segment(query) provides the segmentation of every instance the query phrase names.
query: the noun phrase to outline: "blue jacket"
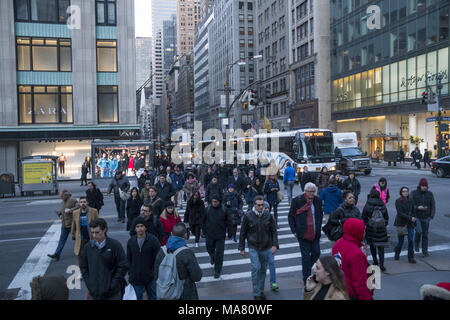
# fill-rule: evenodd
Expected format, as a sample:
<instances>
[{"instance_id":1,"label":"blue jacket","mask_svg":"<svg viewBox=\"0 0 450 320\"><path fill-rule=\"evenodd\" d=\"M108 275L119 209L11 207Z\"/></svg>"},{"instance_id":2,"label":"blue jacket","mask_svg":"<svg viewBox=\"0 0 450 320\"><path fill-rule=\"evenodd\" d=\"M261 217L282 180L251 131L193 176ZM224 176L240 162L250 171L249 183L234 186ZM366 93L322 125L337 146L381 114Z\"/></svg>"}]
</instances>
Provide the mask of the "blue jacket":
<instances>
[{"instance_id":1,"label":"blue jacket","mask_svg":"<svg viewBox=\"0 0 450 320\"><path fill-rule=\"evenodd\" d=\"M288 166L284 171L283 183L285 184L289 181L295 181L295 170L292 166Z\"/></svg>"},{"instance_id":2,"label":"blue jacket","mask_svg":"<svg viewBox=\"0 0 450 320\"><path fill-rule=\"evenodd\" d=\"M183 175L181 172L179 176L174 173L172 173L171 176L172 184L172 188L173 186L174 190L178 191L182 190L185 183L185 180ZM177 176L177 180L176 178Z\"/></svg>"},{"instance_id":3,"label":"blue jacket","mask_svg":"<svg viewBox=\"0 0 450 320\"><path fill-rule=\"evenodd\" d=\"M268 179L265 184L264 189L264 194L266 195L266 199L269 204L273 206L278 204L277 193L280 189L279 182L276 180L275 179L273 184L270 179ZM272 188L276 188L279 190L275 191L271 191Z\"/></svg>"},{"instance_id":4,"label":"blue jacket","mask_svg":"<svg viewBox=\"0 0 450 320\"><path fill-rule=\"evenodd\" d=\"M330 185L322 190L320 194L320 202L324 201L324 205L323 208L324 214L330 214L336 210L343 201L342 195L342 191L334 185Z\"/></svg>"}]
</instances>

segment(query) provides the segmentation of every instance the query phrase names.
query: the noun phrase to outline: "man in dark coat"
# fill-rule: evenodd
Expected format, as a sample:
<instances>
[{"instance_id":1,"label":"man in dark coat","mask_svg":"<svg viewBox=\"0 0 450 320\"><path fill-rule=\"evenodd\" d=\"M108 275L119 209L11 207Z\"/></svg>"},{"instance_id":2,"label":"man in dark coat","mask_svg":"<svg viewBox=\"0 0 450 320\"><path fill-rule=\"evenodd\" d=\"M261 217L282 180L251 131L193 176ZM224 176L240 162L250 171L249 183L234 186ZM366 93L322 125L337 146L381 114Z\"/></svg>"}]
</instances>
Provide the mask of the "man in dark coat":
<instances>
[{"instance_id":1,"label":"man in dark coat","mask_svg":"<svg viewBox=\"0 0 450 320\"><path fill-rule=\"evenodd\" d=\"M129 181L127 177L122 175L122 171L117 171L114 178L109 185L107 191L109 195L113 189L117 213L118 213L118 222L125 222L126 199L125 200L120 197L120 193L119 188L123 192L127 193L131 186Z\"/></svg>"},{"instance_id":2,"label":"man in dark coat","mask_svg":"<svg viewBox=\"0 0 450 320\"><path fill-rule=\"evenodd\" d=\"M144 170L144 171L138 179L138 184L139 192L141 192L141 190L145 188L145 185L146 181L150 180L149 173L148 175L148 170Z\"/></svg>"},{"instance_id":3,"label":"man in dark coat","mask_svg":"<svg viewBox=\"0 0 450 320\"><path fill-rule=\"evenodd\" d=\"M428 183L426 179L422 178L419 183L418 188L412 194L412 198L414 205L414 211L417 218L416 224L415 243L415 251L418 252L420 251L420 242L422 242L422 252L424 257L429 257L428 246L428 239L429 227L430 221L434 218L436 210L436 206L434 196L432 192L428 190Z\"/></svg>"},{"instance_id":4,"label":"man in dark coat","mask_svg":"<svg viewBox=\"0 0 450 320\"><path fill-rule=\"evenodd\" d=\"M163 207L165 202L160 198L156 187L152 185L149 189L149 197L147 201L143 204L150 205L154 208L152 212L159 217L161 214L164 208Z\"/></svg>"},{"instance_id":5,"label":"man in dark coat","mask_svg":"<svg viewBox=\"0 0 450 320\"><path fill-rule=\"evenodd\" d=\"M82 275L88 289L91 300L121 300L124 287L124 278L128 270L128 265L125 253L119 241L107 237L107 224L104 219L100 218L90 222L90 230L94 240L91 240L89 244L84 247L84 253L82 258L80 267Z\"/></svg>"},{"instance_id":6,"label":"man in dark coat","mask_svg":"<svg viewBox=\"0 0 450 320\"><path fill-rule=\"evenodd\" d=\"M220 198L216 195L211 196L211 206L206 211L203 221L203 231L206 235L206 244L207 252L209 253L211 265L215 265L215 272L214 276L217 280L219 278L222 270L224 251L226 232L227 228L231 228L231 218L220 204Z\"/></svg>"},{"instance_id":7,"label":"man in dark coat","mask_svg":"<svg viewBox=\"0 0 450 320\"><path fill-rule=\"evenodd\" d=\"M218 169L218 180L219 184L224 192L227 187L228 183L228 179L231 174L227 166L226 166L224 161L222 161Z\"/></svg>"},{"instance_id":8,"label":"man in dark coat","mask_svg":"<svg viewBox=\"0 0 450 320\"><path fill-rule=\"evenodd\" d=\"M194 250L187 248L178 253L176 257L176 264L179 277L180 280L185 280L184 285L183 292L179 300L199 300L196 283L200 281L202 277L202 271L195 256ZM173 252L182 247L186 247L187 233L187 227L182 223L177 223L172 230L172 236L170 236L166 245L168 252ZM156 258L154 273L157 280L159 272L159 267L165 256L164 252L161 248Z\"/></svg>"},{"instance_id":9,"label":"man in dark coat","mask_svg":"<svg viewBox=\"0 0 450 320\"><path fill-rule=\"evenodd\" d=\"M134 225L136 234L129 239L127 245L127 258L129 266L129 282L133 285L138 300L143 300L143 292L146 290L149 300L156 300L156 283L154 279L154 263L161 246L159 240L150 233L147 232L147 221L142 217L137 217L134 222Z\"/></svg>"},{"instance_id":10,"label":"man in dark coat","mask_svg":"<svg viewBox=\"0 0 450 320\"><path fill-rule=\"evenodd\" d=\"M218 182L218 178L215 176L213 176L213 177L210 184L207 186L205 194L205 202L207 207L211 202L211 197L214 195L218 196L220 201L222 202L223 198L223 190L221 186L220 186Z\"/></svg>"},{"instance_id":11,"label":"man in dark coat","mask_svg":"<svg viewBox=\"0 0 450 320\"><path fill-rule=\"evenodd\" d=\"M302 192L304 191L304 189L305 185L309 182L314 182L314 180L311 174L308 170L308 166L304 166L303 170L300 174L299 172L298 180L299 180Z\"/></svg>"},{"instance_id":12,"label":"man in dark coat","mask_svg":"<svg viewBox=\"0 0 450 320\"><path fill-rule=\"evenodd\" d=\"M291 231L298 240L300 246L302 261L303 282L306 283L306 279L311 275L311 270L312 266L320 256L320 246L321 228L323 215L322 205L319 198L314 195L318 188L311 182L305 185L305 193L296 197L291 205L288 217L289 224Z\"/></svg>"},{"instance_id":13,"label":"man in dark coat","mask_svg":"<svg viewBox=\"0 0 450 320\"><path fill-rule=\"evenodd\" d=\"M346 180L344 180L343 186L343 190L348 190L352 191L352 192L355 197L355 201L357 205L358 202L359 195L361 191L361 186L359 180L356 178L355 173L354 171L350 171Z\"/></svg>"},{"instance_id":14,"label":"man in dark coat","mask_svg":"<svg viewBox=\"0 0 450 320\"><path fill-rule=\"evenodd\" d=\"M158 196L165 202L170 201L172 196L176 195L174 194L176 193L171 184L166 181L166 177L164 174L160 174L159 178L159 182L155 184L156 189L158 193Z\"/></svg>"},{"instance_id":15,"label":"man in dark coat","mask_svg":"<svg viewBox=\"0 0 450 320\"><path fill-rule=\"evenodd\" d=\"M246 186L246 182L245 179L242 174L239 174L239 170L236 168L233 169L233 174L232 176L228 178L227 186L231 184L235 185L235 190L238 195L241 196L244 191Z\"/></svg>"},{"instance_id":16,"label":"man in dark coat","mask_svg":"<svg viewBox=\"0 0 450 320\"><path fill-rule=\"evenodd\" d=\"M130 231L130 236L136 235L135 226L137 221L139 221L138 218L142 217L146 223L146 232L151 234L159 240L160 244L164 238L165 234L163 227L158 215L154 211L154 206L144 204L141 209L141 216L136 218L131 224Z\"/></svg>"}]
</instances>

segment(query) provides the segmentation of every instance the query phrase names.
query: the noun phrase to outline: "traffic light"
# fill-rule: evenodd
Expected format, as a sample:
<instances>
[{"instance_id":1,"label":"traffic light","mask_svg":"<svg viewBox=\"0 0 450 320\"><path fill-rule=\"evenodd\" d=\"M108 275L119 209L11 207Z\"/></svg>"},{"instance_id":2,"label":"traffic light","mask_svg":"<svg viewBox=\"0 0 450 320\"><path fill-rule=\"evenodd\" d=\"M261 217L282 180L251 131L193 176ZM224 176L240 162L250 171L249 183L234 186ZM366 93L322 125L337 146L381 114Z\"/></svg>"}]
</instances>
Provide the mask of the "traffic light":
<instances>
[{"instance_id":1,"label":"traffic light","mask_svg":"<svg viewBox=\"0 0 450 320\"><path fill-rule=\"evenodd\" d=\"M420 103L424 104L428 104L428 92L426 91L425 90L422 94L422 102Z\"/></svg>"},{"instance_id":2,"label":"traffic light","mask_svg":"<svg viewBox=\"0 0 450 320\"><path fill-rule=\"evenodd\" d=\"M253 110L257 105L257 101L256 92L254 90L250 90L249 92L248 99L248 107L249 111Z\"/></svg>"}]
</instances>

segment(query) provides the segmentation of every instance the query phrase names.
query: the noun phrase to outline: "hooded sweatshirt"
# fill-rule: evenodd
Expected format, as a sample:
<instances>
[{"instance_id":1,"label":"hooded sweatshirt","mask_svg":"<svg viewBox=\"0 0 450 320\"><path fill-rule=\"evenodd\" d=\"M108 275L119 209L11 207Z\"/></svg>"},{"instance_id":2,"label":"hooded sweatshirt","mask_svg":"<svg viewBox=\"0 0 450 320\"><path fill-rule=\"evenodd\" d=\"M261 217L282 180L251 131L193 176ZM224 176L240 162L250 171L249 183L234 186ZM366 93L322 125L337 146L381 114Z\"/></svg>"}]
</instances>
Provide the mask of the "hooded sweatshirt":
<instances>
[{"instance_id":1,"label":"hooded sweatshirt","mask_svg":"<svg viewBox=\"0 0 450 320\"><path fill-rule=\"evenodd\" d=\"M186 246L186 240L180 237L176 236L170 236L168 239L166 246L168 250L173 252L177 250L177 249L181 247Z\"/></svg>"},{"instance_id":2,"label":"hooded sweatshirt","mask_svg":"<svg viewBox=\"0 0 450 320\"><path fill-rule=\"evenodd\" d=\"M335 243L332 249L332 255L338 262L344 274L346 282L348 295L351 298L359 300L371 300L373 295L373 290L369 290L367 286L367 281L368 277L367 270L369 265L366 256L361 249L365 230L364 221L352 218L349 218L343 225L344 236Z\"/></svg>"}]
</instances>

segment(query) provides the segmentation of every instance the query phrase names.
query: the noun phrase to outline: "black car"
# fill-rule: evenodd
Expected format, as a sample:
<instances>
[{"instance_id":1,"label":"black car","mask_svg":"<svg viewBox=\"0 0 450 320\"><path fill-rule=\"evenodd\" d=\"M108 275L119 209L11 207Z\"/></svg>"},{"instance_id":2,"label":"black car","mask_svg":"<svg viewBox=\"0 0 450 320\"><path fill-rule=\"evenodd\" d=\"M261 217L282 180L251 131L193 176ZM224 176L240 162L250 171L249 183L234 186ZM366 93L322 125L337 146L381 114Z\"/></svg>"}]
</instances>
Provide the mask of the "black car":
<instances>
[{"instance_id":1,"label":"black car","mask_svg":"<svg viewBox=\"0 0 450 320\"><path fill-rule=\"evenodd\" d=\"M441 158L434 161L432 163L431 169L433 173L436 173L437 177L443 178L444 177L450 174L450 156L446 156L446 157Z\"/></svg>"}]
</instances>

